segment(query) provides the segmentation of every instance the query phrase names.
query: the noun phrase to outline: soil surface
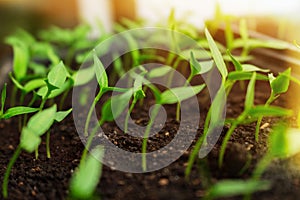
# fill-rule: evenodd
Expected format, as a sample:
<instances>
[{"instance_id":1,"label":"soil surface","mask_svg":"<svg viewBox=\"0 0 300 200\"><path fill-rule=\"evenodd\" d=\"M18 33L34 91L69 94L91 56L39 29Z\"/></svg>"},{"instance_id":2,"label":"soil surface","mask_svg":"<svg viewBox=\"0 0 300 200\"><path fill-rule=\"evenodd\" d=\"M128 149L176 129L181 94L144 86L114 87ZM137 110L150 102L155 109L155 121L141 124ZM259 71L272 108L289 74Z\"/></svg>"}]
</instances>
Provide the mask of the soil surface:
<instances>
[{"instance_id":1,"label":"soil surface","mask_svg":"<svg viewBox=\"0 0 300 200\"><path fill-rule=\"evenodd\" d=\"M225 155L224 166L220 170L217 165L218 153L222 138L229 127L225 126L220 139L208 156L204 159L197 161L192 170L189 181L184 179L184 172L192 146L179 159L170 165L158 171L142 174L124 173L104 166L102 176L96 192L96 198L111 200L124 199L199 199L205 195L207 186L222 179L250 178L251 173L257 162L263 155L267 148L266 141L270 129L277 119L264 118L263 122L264 128L260 133L260 140L257 144L254 140L255 124L238 126L231 138ZM84 147L76 131L72 117L70 115L63 123L54 125L51 131L51 159L46 158L45 137L39 149L39 157L36 161L34 154L22 153L15 164L9 179L9 199L66 199L68 195L68 186L71 175L78 165ZM295 156L288 160L278 160L274 161L262 178L272 180L272 189L266 192L256 193L253 198L266 200L273 199L298 199L300 194L300 166L300 156ZM0 122L0 180L2 180L8 162L19 142L18 119L14 119ZM150 138L148 151L158 149L165 145L175 136L178 124L173 118L175 111L174 106L169 106L167 122L162 130ZM103 127L106 136L118 147L135 152L140 150L141 140L124 135L114 123L106 123ZM227 101L227 117L237 116L243 109L245 90L241 90L237 83ZM269 88L267 83L258 83L256 90L255 104L263 104L269 95ZM143 109L133 111L132 117L140 124L146 123L148 119L148 100ZM292 94L285 94L274 103L282 106L288 105L286 101ZM242 174L238 174L250 157L251 161L249 168ZM200 127L197 131L198 136L202 134L202 128L204 116L201 116ZM207 110L206 103L200 105L200 109L204 114ZM200 95L197 99L202 103L208 99ZM185 120L194 120L192 116ZM236 197L230 199L242 199L242 197ZM191 131L187 126L184 131Z\"/></svg>"}]
</instances>

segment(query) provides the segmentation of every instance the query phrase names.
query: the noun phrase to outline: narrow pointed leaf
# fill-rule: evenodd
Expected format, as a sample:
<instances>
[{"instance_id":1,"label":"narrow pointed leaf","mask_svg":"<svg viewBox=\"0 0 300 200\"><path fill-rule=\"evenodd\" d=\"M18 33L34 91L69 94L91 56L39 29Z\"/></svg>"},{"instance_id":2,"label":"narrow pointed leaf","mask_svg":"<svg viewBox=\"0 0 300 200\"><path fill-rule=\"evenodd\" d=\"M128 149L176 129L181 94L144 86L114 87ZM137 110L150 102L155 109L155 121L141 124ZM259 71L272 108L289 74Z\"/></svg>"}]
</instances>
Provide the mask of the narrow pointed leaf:
<instances>
[{"instance_id":1,"label":"narrow pointed leaf","mask_svg":"<svg viewBox=\"0 0 300 200\"><path fill-rule=\"evenodd\" d=\"M171 67L167 66L160 66L162 67L155 68L148 72L147 75L150 79L152 78L156 78L164 76L169 73L172 69Z\"/></svg>"},{"instance_id":2,"label":"narrow pointed leaf","mask_svg":"<svg viewBox=\"0 0 300 200\"><path fill-rule=\"evenodd\" d=\"M242 66L242 70L246 72L256 72L254 71L259 72L268 72L271 70L267 69L260 68L254 65L250 64L243 64Z\"/></svg>"},{"instance_id":3,"label":"narrow pointed leaf","mask_svg":"<svg viewBox=\"0 0 300 200\"><path fill-rule=\"evenodd\" d=\"M99 59L98 56L97 56L95 51L93 52L94 62L94 68L96 75L98 83L100 87L100 88L104 88L108 87L108 78L104 67L102 63Z\"/></svg>"},{"instance_id":4,"label":"narrow pointed leaf","mask_svg":"<svg viewBox=\"0 0 300 200\"><path fill-rule=\"evenodd\" d=\"M5 119L8 119L18 115L27 114L31 113L36 112L40 109L36 108L35 108L20 106L16 107L9 108L5 113L4 113L2 117Z\"/></svg>"},{"instance_id":5,"label":"narrow pointed leaf","mask_svg":"<svg viewBox=\"0 0 300 200\"><path fill-rule=\"evenodd\" d=\"M209 190L208 197L212 199L218 198L223 197L221 198L250 194L259 191L264 191L269 190L271 186L270 182L266 181L254 180L245 180L247 181L241 180L222 180L224 181L220 181L216 184Z\"/></svg>"},{"instance_id":6,"label":"narrow pointed leaf","mask_svg":"<svg viewBox=\"0 0 300 200\"><path fill-rule=\"evenodd\" d=\"M60 122L64 120L72 111L72 108L66 111L62 111L56 112L55 117L55 121Z\"/></svg>"},{"instance_id":7,"label":"narrow pointed leaf","mask_svg":"<svg viewBox=\"0 0 300 200\"><path fill-rule=\"evenodd\" d=\"M258 106L253 107L248 111L248 115L254 118L256 118L262 116L277 117L286 116L290 116L294 113L290 110L279 107L271 106L258 105Z\"/></svg>"},{"instance_id":8,"label":"narrow pointed leaf","mask_svg":"<svg viewBox=\"0 0 300 200\"><path fill-rule=\"evenodd\" d=\"M220 51L219 50L215 42L207 29L205 29L205 34L208 41L209 47L212 54L212 56L216 64L216 65L222 76L223 80L225 80L228 74L227 68L224 61Z\"/></svg>"},{"instance_id":9,"label":"narrow pointed leaf","mask_svg":"<svg viewBox=\"0 0 300 200\"><path fill-rule=\"evenodd\" d=\"M172 88L165 91L161 94L159 102L161 104L173 104L179 102L180 102L198 94L200 92L205 88L205 84L202 84L202 85L187 87L182 87Z\"/></svg>"},{"instance_id":10,"label":"narrow pointed leaf","mask_svg":"<svg viewBox=\"0 0 300 200\"><path fill-rule=\"evenodd\" d=\"M227 54L228 54L231 60L234 65L236 71L242 71L243 70L242 65L237 59L236 60L234 56L233 58L233 55L229 52L231 51L227 50Z\"/></svg>"},{"instance_id":11,"label":"narrow pointed leaf","mask_svg":"<svg viewBox=\"0 0 300 200\"><path fill-rule=\"evenodd\" d=\"M228 80L238 81L239 80L250 80L252 76L252 72L235 71L233 71L228 74ZM256 80L263 80L268 81L268 77L264 75L260 74L257 74L256 76Z\"/></svg>"}]
</instances>

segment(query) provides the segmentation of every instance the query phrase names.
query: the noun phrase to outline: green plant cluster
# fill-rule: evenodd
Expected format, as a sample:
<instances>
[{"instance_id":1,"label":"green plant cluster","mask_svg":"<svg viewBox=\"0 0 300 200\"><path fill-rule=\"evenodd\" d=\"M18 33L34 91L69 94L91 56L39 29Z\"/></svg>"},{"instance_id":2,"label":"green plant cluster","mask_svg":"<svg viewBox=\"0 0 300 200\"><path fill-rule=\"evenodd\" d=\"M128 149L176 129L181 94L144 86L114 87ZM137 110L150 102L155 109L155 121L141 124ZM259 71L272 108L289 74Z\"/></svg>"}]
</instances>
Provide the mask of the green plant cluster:
<instances>
[{"instance_id":1,"label":"green plant cluster","mask_svg":"<svg viewBox=\"0 0 300 200\"><path fill-rule=\"evenodd\" d=\"M7 84L2 88L1 101L0 120L4 120L18 116L20 133L20 143L9 163L3 180L2 191L4 198L8 197L7 189L10 172L21 151L35 154L38 159L38 148L41 143L41 136L46 134L47 155L50 159L50 132L54 122L61 123L72 111L72 107L66 108L65 102L70 90L75 87L84 85L89 82L96 76L99 90L89 110L86 120L84 133L88 140L82 156L81 161L70 182L70 194L73 198L84 199L91 198L100 178L102 165L99 161L103 158L105 150L102 146L96 146L87 158L87 153L91 146L93 138L102 124L113 121L126 109L126 105L130 102L130 106L126 114L124 125L125 129L124 134L128 133L128 120L132 111L143 103L147 93L151 91L154 97L155 105L151 112L142 143L142 170L147 171L146 157L148 136L161 106L168 104L177 104L176 119L180 121L180 103L185 100L202 92L206 88L205 84L191 85L191 82L212 69L213 65L209 62L203 60L203 52L193 49L179 49L182 55L189 57L187 71L190 72L184 85L180 87L169 88L162 91L155 84L151 83L151 79L167 75L172 80L171 66L175 69L181 64L184 59L171 53L164 57L155 52L142 53L138 50L133 50L130 54L120 58L117 52L111 56L115 57L113 65L114 70L108 75L96 51L90 51L97 44L111 35L102 31L102 36L96 39L89 39L89 26L79 26L71 30L54 27L40 32L36 38L23 30L19 30L6 39L6 43L13 47L13 69L10 74L12 91L9 104L7 101ZM266 155L258 164L250 180L225 180L211 186L207 195L208 199L242 194L247 196L259 190L265 190L270 187L270 183L259 179L263 172L271 161L275 158L285 158L298 152L297 145L290 145L290 141L297 137L298 129L289 129L284 119L293 115L291 110L271 105L279 96L288 90L291 80L299 85L300 81L293 77L289 68L275 76L268 70L248 63L253 57L250 52L256 48L266 48L283 49L287 47L287 43L275 41L264 41L250 37L245 20L240 21L240 32L239 37L234 36L231 26L231 16L226 16L218 10L215 19L207 22L207 27L202 36L196 28L175 19L174 10L170 16L167 26L172 30L184 33L196 40L201 46L207 50L206 57L213 60L222 78L222 85L228 97L234 85L238 83L242 89L247 85L243 112L234 119L225 119L229 127L222 142L218 163L221 169L223 163L226 147L231 136L238 126L256 122L255 138L258 142L262 118L267 117L280 117L284 120L278 125L274 127L269 139L269 149ZM188 178L201 146L206 144L209 131L209 127L218 127L225 103L220 90L213 100L206 117L202 136L197 141L191 153L185 173ZM265 81L269 83L271 91L269 98L263 105L254 105L256 81ZM115 90L121 94L110 97L103 105L99 123L91 129L91 116L94 109L104 94ZM130 74L133 81L133 87L121 88L110 86L110 80L115 78L122 77L128 69L128 64L132 69ZM225 27L226 46L215 41L211 34L217 26L224 23ZM142 23L123 19L122 24L116 24L115 32L143 27ZM148 60L154 60L165 64L161 67L147 71L142 64ZM78 71L78 68L88 56L93 64L89 67ZM138 44L133 37L126 38L130 48L135 49ZM175 37L172 46L178 50L178 46ZM234 66L234 70L228 70L230 65ZM83 93L81 103L85 103ZM59 106L55 103L60 98ZM157 42L163 42L156 38Z\"/></svg>"}]
</instances>

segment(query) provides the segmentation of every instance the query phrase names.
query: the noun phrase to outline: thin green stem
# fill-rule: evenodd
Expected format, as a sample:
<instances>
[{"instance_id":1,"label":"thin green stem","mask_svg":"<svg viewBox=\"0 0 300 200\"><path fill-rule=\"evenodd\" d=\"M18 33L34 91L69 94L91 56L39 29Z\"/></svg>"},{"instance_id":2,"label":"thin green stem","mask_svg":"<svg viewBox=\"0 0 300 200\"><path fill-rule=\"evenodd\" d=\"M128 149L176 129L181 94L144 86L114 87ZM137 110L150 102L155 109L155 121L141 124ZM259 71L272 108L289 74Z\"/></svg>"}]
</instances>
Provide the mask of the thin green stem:
<instances>
[{"instance_id":1,"label":"thin green stem","mask_svg":"<svg viewBox=\"0 0 300 200\"><path fill-rule=\"evenodd\" d=\"M235 123L233 123L230 128L227 132L224 139L223 140L221 147L219 156L218 161L219 168L221 168L223 163L224 156L227 144L230 138L238 124L237 122Z\"/></svg>"},{"instance_id":2,"label":"thin green stem","mask_svg":"<svg viewBox=\"0 0 300 200\"><path fill-rule=\"evenodd\" d=\"M20 154L22 150L20 144L15 151L11 159L10 160L4 175L2 187L2 194L4 198L7 198L8 196L8 183L10 174L13 166Z\"/></svg>"},{"instance_id":3,"label":"thin green stem","mask_svg":"<svg viewBox=\"0 0 300 200\"><path fill-rule=\"evenodd\" d=\"M69 89L65 91L62 96L60 102L59 106L59 110L62 110L63 108L64 103L68 95L70 90Z\"/></svg>"},{"instance_id":4,"label":"thin green stem","mask_svg":"<svg viewBox=\"0 0 300 200\"><path fill-rule=\"evenodd\" d=\"M203 142L205 135L203 134L197 141L189 157L188 164L185 170L185 178L188 179L192 169L193 163L194 163L201 146Z\"/></svg>"},{"instance_id":5,"label":"thin green stem","mask_svg":"<svg viewBox=\"0 0 300 200\"><path fill-rule=\"evenodd\" d=\"M93 111L94 110L96 105L100 99L103 94L103 90L101 88L99 92L100 93L98 93L93 102L89 110L86 121L85 126L84 132L84 136L88 136L88 131L91 118Z\"/></svg>"},{"instance_id":6,"label":"thin green stem","mask_svg":"<svg viewBox=\"0 0 300 200\"><path fill-rule=\"evenodd\" d=\"M47 158L51 158L50 147L50 131L49 129L46 135L46 146Z\"/></svg>"},{"instance_id":7,"label":"thin green stem","mask_svg":"<svg viewBox=\"0 0 300 200\"><path fill-rule=\"evenodd\" d=\"M127 133L128 131L128 122L130 115L131 114L134 107L137 101L136 100L132 100L134 101L132 102L128 111L125 118L124 131L124 133Z\"/></svg>"},{"instance_id":8,"label":"thin green stem","mask_svg":"<svg viewBox=\"0 0 300 200\"><path fill-rule=\"evenodd\" d=\"M180 121L180 102L178 102L176 108L176 121ZM184 87L188 87L187 86L191 81L193 77L193 76L191 73L190 75L186 81L184 85Z\"/></svg>"},{"instance_id":9,"label":"thin green stem","mask_svg":"<svg viewBox=\"0 0 300 200\"><path fill-rule=\"evenodd\" d=\"M104 122L103 120L100 120L96 126L92 129L91 133L88 137L87 142L85 146L85 150L84 148L80 162L80 166L81 165L85 162L86 158L88 152L90 147L91 147L93 139L99 128Z\"/></svg>"},{"instance_id":10,"label":"thin green stem","mask_svg":"<svg viewBox=\"0 0 300 200\"><path fill-rule=\"evenodd\" d=\"M263 117L264 116L260 116L257 121L256 126L255 137L255 141L258 142L259 140L259 132ZM276 98L274 95L273 91L271 91L270 97L268 99L265 104L265 107L269 106Z\"/></svg>"},{"instance_id":11,"label":"thin green stem","mask_svg":"<svg viewBox=\"0 0 300 200\"><path fill-rule=\"evenodd\" d=\"M151 130L151 128L158 113L161 106L162 105L156 104L153 109L151 113L151 117L149 122L146 128L145 133L143 138L142 149L142 167L143 171L146 171L147 169L146 157L147 145L148 138Z\"/></svg>"}]
</instances>

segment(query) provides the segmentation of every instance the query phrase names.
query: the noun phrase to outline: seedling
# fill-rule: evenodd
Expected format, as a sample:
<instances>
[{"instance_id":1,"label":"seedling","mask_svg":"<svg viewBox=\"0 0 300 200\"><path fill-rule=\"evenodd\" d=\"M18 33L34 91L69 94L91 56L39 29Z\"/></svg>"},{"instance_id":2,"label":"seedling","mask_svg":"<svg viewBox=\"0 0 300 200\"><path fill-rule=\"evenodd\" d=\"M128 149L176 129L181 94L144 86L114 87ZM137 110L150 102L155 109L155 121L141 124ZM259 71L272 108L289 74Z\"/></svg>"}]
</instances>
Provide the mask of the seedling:
<instances>
[{"instance_id":1,"label":"seedling","mask_svg":"<svg viewBox=\"0 0 300 200\"><path fill-rule=\"evenodd\" d=\"M290 68L280 74L275 78L271 72L269 75L269 80L271 89L271 93L269 98L268 99L265 104L265 107L267 107L282 94L286 92L288 89L290 81L289 78L291 73L291 69ZM263 117L262 115L260 118L259 116L256 126L255 139L257 142L259 138L259 131Z\"/></svg>"},{"instance_id":2,"label":"seedling","mask_svg":"<svg viewBox=\"0 0 300 200\"><path fill-rule=\"evenodd\" d=\"M229 139L236 127L240 124L248 123L248 119L249 117L253 118L252 114L257 115L258 110L268 113L271 116L283 116L291 113L284 109L276 107L269 108L269 111L265 110L259 106L253 109L254 89L255 80L268 80L267 76L260 74L255 73L257 72L268 72L269 70L259 68L253 65L246 64L242 64L234 57L233 57L229 51L227 51L228 55L235 67L235 71L228 72L222 55L212 37L206 28L205 33L213 59L222 77L222 81L220 89L214 99L206 117L204 126L203 135L198 140L189 158L188 165L185 172L187 178L189 176L192 166L193 162L194 162L199 151L201 146L206 144L206 138L210 131L208 127L212 127L211 130L215 127L218 127L221 119L222 113L224 106L224 101L226 97L230 92L234 84L238 81L248 80L251 79L248 89L245 105L245 110L237 119L233 120L233 124L227 133L222 144L219 159L219 166L223 165L222 164L226 146ZM226 95L222 94L222 88L224 88ZM212 114L212 107L214 111Z\"/></svg>"},{"instance_id":3,"label":"seedling","mask_svg":"<svg viewBox=\"0 0 300 200\"><path fill-rule=\"evenodd\" d=\"M230 128L227 132L224 138L222 143L218 162L220 168L222 165L226 147L229 140L236 127L241 124L244 124L249 123L254 121L252 120L257 120L261 115L272 116L290 116L292 115L292 111L284 109L279 107L271 106L254 106L253 101L254 103L255 84L256 72L254 72L250 81L248 85L246 97L244 106L244 110L236 119L232 120Z\"/></svg>"},{"instance_id":4,"label":"seedling","mask_svg":"<svg viewBox=\"0 0 300 200\"><path fill-rule=\"evenodd\" d=\"M103 159L104 153L104 149L102 146L98 146L92 151L90 156L86 158L85 162L82 162L79 167L74 173L71 179L70 186L70 196L77 199L89 199L91 198L96 187L100 179L102 172L102 165L101 160Z\"/></svg>"},{"instance_id":5,"label":"seedling","mask_svg":"<svg viewBox=\"0 0 300 200\"><path fill-rule=\"evenodd\" d=\"M2 187L3 198L7 198L8 194L7 189L9 176L12 168L15 162L19 156L22 150L27 151L25 152L31 153L37 150L41 142L41 136L47 132L50 128L52 125L54 121L61 121L71 112L70 110L65 112L57 112L56 109L56 105L53 105L53 106L37 113L30 118L26 127L23 127L21 134L20 143L16 149L7 167L4 177Z\"/></svg>"}]
</instances>

